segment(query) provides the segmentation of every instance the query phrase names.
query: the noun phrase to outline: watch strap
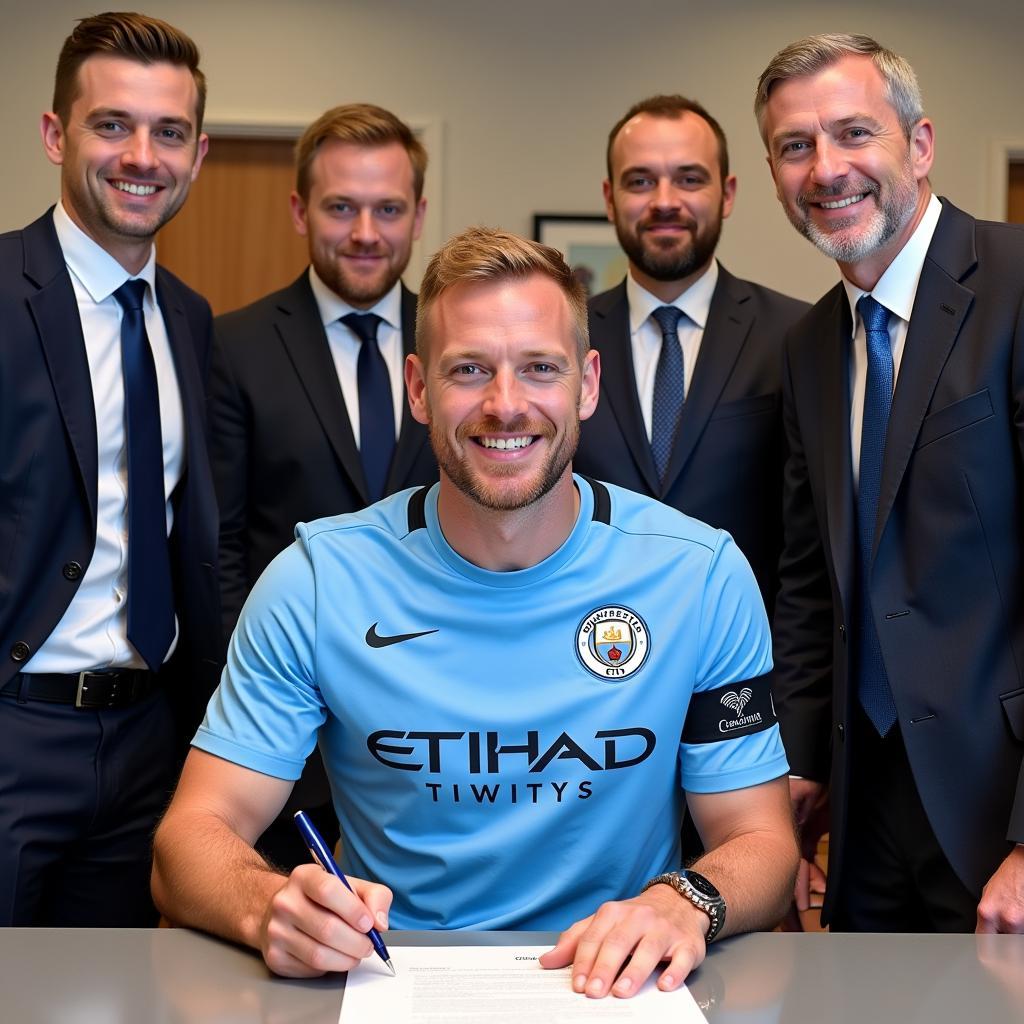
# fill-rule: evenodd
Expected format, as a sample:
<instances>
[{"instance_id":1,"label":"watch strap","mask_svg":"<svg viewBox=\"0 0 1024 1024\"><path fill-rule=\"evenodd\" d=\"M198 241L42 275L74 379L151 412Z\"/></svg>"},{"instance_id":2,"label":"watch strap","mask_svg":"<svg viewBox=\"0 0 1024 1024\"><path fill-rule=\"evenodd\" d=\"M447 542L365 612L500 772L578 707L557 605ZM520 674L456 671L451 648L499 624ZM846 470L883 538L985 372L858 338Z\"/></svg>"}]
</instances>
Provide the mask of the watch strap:
<instances>
[{"instance_id":1,"label":"watch strap","mask_svg":"<svg viewBox=\"0 0 1024 1024\"><path fill-rule=\"evenodd\" d=\"M686 874L696 874L693 872L666 872L651 879L642 886L641 893L656 884L668 884L683 897L708 916L710 923L709 929L705 937L706 944L710 944L718 935L724 925L726 910L725 900L720 896L715 900L699 892L686 878Z\"/></svg>"}]
</instances>

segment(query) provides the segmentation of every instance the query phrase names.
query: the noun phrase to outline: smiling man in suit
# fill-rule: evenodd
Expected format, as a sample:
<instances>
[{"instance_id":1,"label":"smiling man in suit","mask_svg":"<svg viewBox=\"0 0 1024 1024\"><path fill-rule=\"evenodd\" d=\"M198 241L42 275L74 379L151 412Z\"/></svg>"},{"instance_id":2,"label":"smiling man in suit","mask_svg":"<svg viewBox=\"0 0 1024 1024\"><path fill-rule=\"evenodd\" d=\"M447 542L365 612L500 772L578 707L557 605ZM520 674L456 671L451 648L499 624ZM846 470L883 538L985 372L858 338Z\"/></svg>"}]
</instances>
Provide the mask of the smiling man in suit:
<instances>
[{"instance_id":1,"label":"smiling man in suit","mask_svg":"<svg viewBox=\"0 0 1024 1024\"><path fill-rule=\"evenodd\" d=\"M830 865L824 915L835 929L869 931L1024 931L1024 488L1024 233L1017 227L978 221L931 193L934 127L924 115L916 76L906 60L866 36L828 35L803 39L778 52L760 78L755 108L779 198L793 225L839 266L843 280L820 300L787 340L784 413L790 454L786 472L786 540L775 622L776 656L775 695L794 778L790 783L798 819L808 820L831 786Z\"/></svg>"},{"instance_id":2,"label":"smiling man in suit","mask_svg":"<svg viewBox=\"0 0 1024 1024\"><path fill-rule=\"evenodd\" d=\"M0 682L0 925L140 927L156 923L148 888L151 830L171 788L184 743L212 692L220 647L216 558L216 507L206 448L203 387L212 325L207 303L155 263L154 235L183 204L208 148L202 125L206 85L194 42L171 25L142 15L106 13L82 20L64 43L57 67L52 111L41 116L42 139L47 158L60 168L60 202L28 227L0 238Z\"/></svg>"},{"instance_id":3,"label":"smiling man in suit","mask_svg":"<svg viewBox=\"0 0 1024 1024\"><path fill-rule=\"evenodd\" d=\"M806 309L806 304L733 276L714 259L724 219L733 211L737 179L730 173L726 140L720 125L700 104L681 96L653 96L634 105L610 131L607 150L606 208L630 265L625 281L590 301L590 341L602 359L601 401L594 416L583 427L575 464L580 472L647 494L732 534L753 568L769 613L773 604L781 536L781 480L784 455L781 419L781 357L783 333Z\"/></svg>"},{"instance_id":4,"label":"smiling man in suit","mask_svg":"<svg viewBox=\"0 0 1024 1024\"><path fill-rule=\"evenodd\" d=\"M400 281L422 227L427 202L422 195L427 153L410 129L390 112L370 104L350 104L329 109L308 128L296 146L296 187L290 198L295 229L308 240L310 267L286 288L216 320L211 389L211 452L220 510L221 587L225 638L229 637L248 593L270 561L292 542L296 522L358 510L396 491L436 480L437 470L424 427L411 418L403 384L404 357L413 350L416 298ZM284 866L309 858L291 822L282 818L261 848ZM293 798L297 806L321 806L329 816L327 783L316 756ZM335 835L337 827L324 817L318 823Z\"/></svg>"}]
</instances>

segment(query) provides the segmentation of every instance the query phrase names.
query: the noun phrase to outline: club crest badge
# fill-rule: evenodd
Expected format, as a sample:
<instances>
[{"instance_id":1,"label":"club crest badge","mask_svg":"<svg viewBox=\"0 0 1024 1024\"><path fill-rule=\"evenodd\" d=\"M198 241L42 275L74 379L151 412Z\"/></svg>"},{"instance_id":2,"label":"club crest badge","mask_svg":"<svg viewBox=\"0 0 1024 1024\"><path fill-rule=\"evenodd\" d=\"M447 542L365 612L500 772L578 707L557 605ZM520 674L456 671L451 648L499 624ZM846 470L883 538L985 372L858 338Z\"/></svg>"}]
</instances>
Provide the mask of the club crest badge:
<instances>
[{"instance_id":1,"label":"club crest badge","mask_svg":"<svg viewBox=\"0 0 1024 1024\"><path fill-rule=\"evenodd\" d=\"M583 619L576 632L576 650L581 663L594 675L607 680L622 680L636 673L644 665L649 653L650 640L645 621L628 607L611 605L601 607L591 612Z\"/></svg>"}]
</instances>

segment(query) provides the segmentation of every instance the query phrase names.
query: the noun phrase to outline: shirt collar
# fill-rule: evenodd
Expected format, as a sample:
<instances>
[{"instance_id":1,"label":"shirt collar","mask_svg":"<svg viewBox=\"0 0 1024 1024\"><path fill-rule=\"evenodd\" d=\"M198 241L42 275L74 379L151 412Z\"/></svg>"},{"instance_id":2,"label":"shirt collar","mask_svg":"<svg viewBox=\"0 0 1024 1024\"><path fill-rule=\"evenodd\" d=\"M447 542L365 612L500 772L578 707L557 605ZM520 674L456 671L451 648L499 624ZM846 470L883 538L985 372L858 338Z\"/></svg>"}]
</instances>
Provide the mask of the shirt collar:
<instances>
[{"instance_id":1,"label":"shirt collar","mask_svg":"<svg viewBox=\"0 0 1024 1024\"><path fill-rule=\"evenodd\" d=\"M682 310L685 315L702 330L706 327L711 303L719 275L717 260L712 260L706 271L671 304ZM635 334L656 309L667 304L653 295L636 282L632 275L627 273L626 288L630 319L631 334Z\"/></svg>"},{"instance_id":2,"label":"shirt collar","mask_svg":"<svg viewBox=\"0 0 1024 1024\"><path fill-rule=\"evenodd\" d=\"M372 313L382 318L388 325L397 330L401 330L401 282L397 282L379 301L367 310L357 309L346 302L323 282L311 264L309 271L309 280L324 327L350 313Z\"/></svg>"},{"instance_id":3,"label":"shirt collar","mask_svg":"<svg viewBox=\"0 0 1024 1024\"><path fill-rule=\"evenodd\" d=\"M53 223L67 267L97 304L103 302L128 280L134 278L143 280L150 286L147 290L147 302L155 303L155 274L156 260L155 247L151 247L149 258L138 275L132 275L108 252L80 228L67 213L62 203L58 201L53 214Z\"/></svg>"},{"instance_id":4,"label":"shirt collar","mask_svg":"<svg viewBox=\"0 0 1024 1024\"><path fill-rule=\"evenodd\" d=\"M929 247L941 213L941 203L933 193L921 221L910 238L885 271L870 294L888 310L904 321L909 323L920 277ZM843 282L850 306L853 324L857 323L857 301L867 293L844 277Z\"/></svg>"}]
</instances>

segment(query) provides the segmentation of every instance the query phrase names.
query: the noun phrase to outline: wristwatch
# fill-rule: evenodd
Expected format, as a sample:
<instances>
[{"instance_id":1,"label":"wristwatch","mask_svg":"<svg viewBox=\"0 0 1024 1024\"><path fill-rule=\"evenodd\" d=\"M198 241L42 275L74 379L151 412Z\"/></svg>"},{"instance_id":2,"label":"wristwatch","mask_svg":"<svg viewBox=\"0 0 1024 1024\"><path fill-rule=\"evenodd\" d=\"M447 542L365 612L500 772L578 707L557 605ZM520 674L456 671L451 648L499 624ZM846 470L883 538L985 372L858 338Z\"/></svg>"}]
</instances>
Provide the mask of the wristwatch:
<instances>
[{"instance_id":1,"label":"wristwatch","mask_svg":"<svg viewBox=\"0 0 1024 1024\"><path fill-rule=\"evenodd\" d=\"M684 870L662 874L653 878L646 883L641 891L645 891L656 884L668 884L710 918L710 926L704 940L708 945L714 940L724 925L726 914L726 903L717 888L704 876L694 871Z\"/></svg>"}]
</instances>

